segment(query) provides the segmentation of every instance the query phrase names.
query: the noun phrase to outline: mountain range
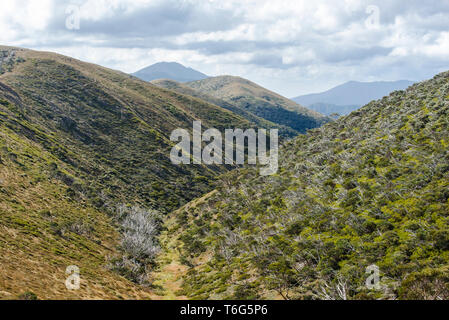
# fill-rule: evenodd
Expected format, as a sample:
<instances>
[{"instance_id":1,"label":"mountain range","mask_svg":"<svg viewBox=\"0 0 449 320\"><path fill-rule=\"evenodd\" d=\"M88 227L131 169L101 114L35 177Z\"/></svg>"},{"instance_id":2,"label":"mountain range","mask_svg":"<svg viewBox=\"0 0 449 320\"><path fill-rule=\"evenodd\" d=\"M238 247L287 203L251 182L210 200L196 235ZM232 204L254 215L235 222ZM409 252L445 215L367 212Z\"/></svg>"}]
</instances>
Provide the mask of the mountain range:
<instances>
[{"instance_id":1,"label":"mountain range","mask_svg":"<svg viewBox=\"0 0 449 320\"><path fill-rule=\"evenodd\" d=\"M135 76L53 53L0 46L0 299L436 299L449 299L449 72L442 73L431 79L394 92L334 121L243 78L228 76L214 77L180 83L174 80L143 81ZM173 130L181 128L192 134L192 122L201 119L203 129L278 128L282 134L278 173L271 176L260 176L258 166L213 165L174 165L169 158L175 143L169 139ZM74 266L79 267L81 280L78 291L66 288L67 272ZM369 270L378 270L380 284L373 289L366 287Z\"/></svg>"},{"instance_id":2,"label":"mountain range","mask_svg":"<svg viewBox=\"0 0 449 320\"><path fill-rule=\"evenodd\" d=\"M258 104L258 111L251 116L261 116L266 120L272 120L280 115L276 115L268 114L262 110L266 99L261 105L259 101L238 101L238 94L227 96L223 92L237 92L236 88L242 88L246 85L251 86L253 90L256 85L245 79L229 76L210 77L198 71L175 62L159 62L134 73L133 75L145 81L154 81L153 83L161 87L167 86L180 92L187 92L186 86L196 90L196 94L189 90L188 94L197 96L202 93L202 99L208 98L209 103L212 97L215 104L231 106L229 99L233 99L232 103L234 110L237 104L241 108L243 104L252 105ZM298 104L316 112L327 116L344 115L356 110L373 100L379 99L396 90L404 90L415 82L401 79L400 81L388 81L366 82L349 81L324 92L299 96L291 99ZM287 101L282 97L284 105L292 105L291 101ZM190 83L203 80L201 85ZM255 90L249 91L253 97ZM291 135L283 130L283 134ZM291 127L291 124L286 126Z\"/></svg>"},{"instance_id":3,"label":"mountain range","mask_svg":"<svg viewBox=\"0 0 449 320\"><path fill-rule=\"evenodd\" d=\"M221 131L234 128L277 127L291 138L299 133L295 129L268 121L234 105L222 105L216 100L211 103L191 95L161 88L130 75L56 54L9 47L0 47L0 192L1 208L0 223L8 229L0 235L2 268L0 298L35 295L40 298L74 297L83 298L140 298L150 296L144 285L150 282L147 271L158 249L158 241L155 236L162 228L163 217L193 199L212 190L215 178L233 168L233 166L176 166L170 162L170 151L175 144L169 138L174 129L183 128L191 132L193 121L200 119L204 130L215 128ZM75 264L84 271L86 284L107 281L107 285L96 287L82 286L78 292L64 292L65 267ZM152 219L141 239L135 235L145 216ZM302 116L300 106L292 113L300 119L325 118L315 113ZM319 124L312 121L300 129L304 130L314 128ZM48 271L37 279L36 266ZM273 113L282 107L275 106Z\"/></svg>"}]
</instances>

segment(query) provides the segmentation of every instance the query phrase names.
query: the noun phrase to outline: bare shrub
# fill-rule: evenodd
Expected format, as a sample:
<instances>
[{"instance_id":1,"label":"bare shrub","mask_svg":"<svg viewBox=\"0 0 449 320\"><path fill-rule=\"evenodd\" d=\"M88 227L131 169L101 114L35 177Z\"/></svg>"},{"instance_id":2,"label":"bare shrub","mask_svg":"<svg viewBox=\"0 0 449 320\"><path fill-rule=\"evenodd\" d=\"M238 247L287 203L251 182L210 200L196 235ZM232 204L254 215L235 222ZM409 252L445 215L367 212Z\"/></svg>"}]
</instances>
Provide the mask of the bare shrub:
<instances>
[{"instance_id":1,"label":"bare shrub","mask_svg":"<svg viewBox=\"0 0 449 320\"><path fill-rule=\"evenodd\" d=\"M145 209L135 206L132 207L124 205L119 205L116 210L116 217L121 228L122 239L121 246L123 256L114 260L110 263L109 267L128 279L138 284L145 285L149 284L148 274L151 266L160 250L158 239L160 231L162 216L158 211L150 209Z\"/></svg>"},{"instance_id":2,"label":"bare shrub","mask_svg":"<svg viewBox=\"0 0 449 320\"><path fill-rule=\"evenodd\" d=\"M157 237L159 233L160 215L156 210L147 210L136 207L131 207L121 223L123 230L123 234L122 247L125 252L136 259L142 260L153 259L159 251L159 247Z\"/></svg>"}]
</instances>

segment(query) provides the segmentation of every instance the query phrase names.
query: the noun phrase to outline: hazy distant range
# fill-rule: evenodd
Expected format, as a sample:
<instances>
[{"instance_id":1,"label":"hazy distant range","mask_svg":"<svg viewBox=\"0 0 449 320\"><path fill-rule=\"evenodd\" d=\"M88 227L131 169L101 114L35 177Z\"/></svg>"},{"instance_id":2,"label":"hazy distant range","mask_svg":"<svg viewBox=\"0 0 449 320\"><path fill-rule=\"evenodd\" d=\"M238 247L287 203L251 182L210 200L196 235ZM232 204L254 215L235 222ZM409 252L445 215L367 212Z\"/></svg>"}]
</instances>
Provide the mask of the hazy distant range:
<instances>
[{"instance_id":1,"label":"hazy distant range","mask_svg":"<svg viewBox=\"0 0 449 320\"><path fill-rule=\"evenodd\" d=\"M346 115L370 102L381 98L397 90L403 90L415 83L407 80L401 80L399 81L358 82L354 81L347 82L324 92L299 96L292 99L299 104L326 115L337 113L341 115Z\"/></svg>"}]
</instances>

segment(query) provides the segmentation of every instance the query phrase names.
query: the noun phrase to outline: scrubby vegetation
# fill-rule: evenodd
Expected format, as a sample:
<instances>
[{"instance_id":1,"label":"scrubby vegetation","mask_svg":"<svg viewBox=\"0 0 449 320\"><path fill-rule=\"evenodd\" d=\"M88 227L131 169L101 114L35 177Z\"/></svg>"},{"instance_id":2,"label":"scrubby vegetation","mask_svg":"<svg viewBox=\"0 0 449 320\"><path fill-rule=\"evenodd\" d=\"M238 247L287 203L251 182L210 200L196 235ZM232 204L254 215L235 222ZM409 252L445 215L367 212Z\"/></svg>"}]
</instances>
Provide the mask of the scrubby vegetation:
<instances>
[{"instance_id":1,"label":"scrubby vegetation","mask_svg":"<svg viewBox=\"0 0 449 320\"><path fill-rule=\"evenodd\" d=\"M267 298L302 299L448 299L449 290L448 268L449 262L449 72L437 76L432 80L415 85L404 91L395 92L379 101L372 102L360 110L287 143L280 151L280 171L276 176L260 177L255 169L241 169L224 175L220 186L200 202L193 203L176 212L178 223L169 230L174 238L177 234L182 249L181 260L190 268L185 277L182 293L191 298L227 298L244 299ZM372 289L366 285L369 267L374 265L380 269L380 283Z\"/></svg>"},{"instance_id":2,"label":"scrubby vegetation","mask_svg":"<svg viewBox=\"0 0 449 320\"><path fill-rule=\"evenodd\" d=\"M174 128L191 129L193 120L201 119L204 128L250 128L254 123L223 108L186 95L156 87L127 75L58 55L2 47L0 57L14 57L0 77L0 298L15 299L80 298L153 298L154 282L162 294L199 298L261 299L268 298L301 299L449 299L449 73L440 74L433 79L369 104L360 110L286 143L280 151L280 169L277 175L262 178L256 168L243 168L228 172L231 167L173 166L168 157L173 144L168 138ZM78 265L81 273L81 289L71 292L64 285L68 265ZM288 103L249 85L257 102L274 100L276 104ZM366 285L367 270L374 266L380 271L380 282L372 288ZM302 113L297 105L282 105L282 112ZM249 100L237 89L231 95L238 100ZM168 277L161 272L176 272L176 277ZM163 288L168 278L175 282ZM214 178L223 174L215 186Z\"/></svg>"}]
</instances>

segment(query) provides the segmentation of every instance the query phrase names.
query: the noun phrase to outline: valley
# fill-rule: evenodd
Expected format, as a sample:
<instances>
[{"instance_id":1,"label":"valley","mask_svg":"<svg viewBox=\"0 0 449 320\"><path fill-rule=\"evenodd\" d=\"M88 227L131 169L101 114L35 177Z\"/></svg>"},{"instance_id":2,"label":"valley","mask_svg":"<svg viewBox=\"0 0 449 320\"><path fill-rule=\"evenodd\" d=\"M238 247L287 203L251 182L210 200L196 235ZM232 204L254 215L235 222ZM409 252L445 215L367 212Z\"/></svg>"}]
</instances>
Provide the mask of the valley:
<instances>
[{"instance_id":1,"label":"valley","mask_svg":"<svg viewBox=\"0 0 449 320\"><path fill-rule=\"evenodd\" d=\"M170 79L160 79L147 82L130 75L54 53L0 46L0 299L299 299L449 299L449 140L449 72L443 72L431 79L391 93L335 121L243 78L223 76L180 82ZM169 155L177 143L169 139L174 130L182 128L190 137L194 123L200 121L204 131L215 127L223 136L226 129L278 129L280 137L279 169L274 175L260 175L262 165L212 164L174 164ZM79 266L81 281L79 290L69 290L65 285L67 266ZM380 284L375 291L366 287L366 269L375 265L380 271Z\"/></svg>"}]
</instances>

